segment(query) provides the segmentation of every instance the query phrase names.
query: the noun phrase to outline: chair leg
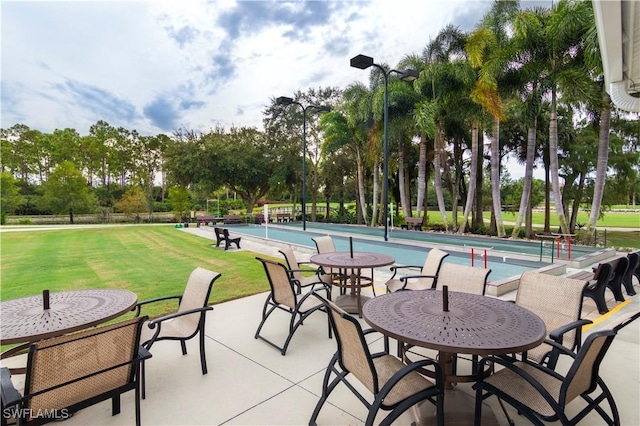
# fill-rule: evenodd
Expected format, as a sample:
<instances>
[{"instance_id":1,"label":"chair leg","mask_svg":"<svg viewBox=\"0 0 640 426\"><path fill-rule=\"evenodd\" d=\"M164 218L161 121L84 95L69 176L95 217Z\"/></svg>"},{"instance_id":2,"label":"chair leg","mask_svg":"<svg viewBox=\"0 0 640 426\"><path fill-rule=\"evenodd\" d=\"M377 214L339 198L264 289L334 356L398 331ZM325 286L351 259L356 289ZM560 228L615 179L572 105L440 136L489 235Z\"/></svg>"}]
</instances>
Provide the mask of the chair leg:
<instances>
[{"instance_id":1,"label":"chair leg","mask_svg":"<svg viewBox=\"0 0 640 426\"><path fill-rule=\"evenodd\" d=\"M200 354L201 362L202 374L204 375L208 373L207 368L205 350L205 340L204 327L202 327L199 332L200 336Z\"/></svg>"},{"instance_id":2,"label":"chair leg","mask_svg":"<svg viewBox=\"0 0 640 426\"><path fill-rule=\"evenodd\" d=\"M145 360L142 360L139 367L140 382L141 394L142 399L146 399L145 378Z\"/></svg>"},{"instance_id":3,"label":"chair leg","mask_svg":"<svg viewBox=\"0 0 640 426\"><path fill-rule=\"evenodd\" d=\"M121 407L120 394L116 395L117 396L112 397L112 416L119 414L121 411Z\"/></svg>"},{"instance_id":4,"label":"chair leg","mask_svg":"<svg viewBox=\"0 0 640 426\"><path fill-rule=\"evenodd\" d=\"M182 352L183 355L186 355L187 353L186 344L185 340L180 340Z\"/></svg>"},{"instance_id":5,"label":"chair leg","mask_svg":"<svg viewBox=\"0 0 640 426\"><path fill-rule=\"evenodd\" d=\"M140 403L140 384L139 382L137 386L136 386L134 391L135 395L135 410L136 426L140 426L141 424Z\"/></svg>"}]
</instances>

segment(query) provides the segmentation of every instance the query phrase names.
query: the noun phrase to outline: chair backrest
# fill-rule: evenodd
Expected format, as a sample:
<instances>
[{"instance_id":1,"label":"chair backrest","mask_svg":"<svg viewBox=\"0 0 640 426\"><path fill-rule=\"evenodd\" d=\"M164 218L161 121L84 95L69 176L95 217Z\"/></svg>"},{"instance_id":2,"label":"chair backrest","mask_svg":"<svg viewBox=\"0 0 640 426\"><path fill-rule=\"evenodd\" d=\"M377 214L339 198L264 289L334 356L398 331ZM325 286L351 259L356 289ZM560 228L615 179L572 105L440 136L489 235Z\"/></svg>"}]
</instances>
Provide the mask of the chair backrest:
<instances>
[{"instance_id":1,"label":"chair backrest","mask_svg":"<svg viewBox=\"0 0 640 426\"><path fill-rule=\"evenodd\" d=\"M423 275L437 276L439 272L444 260L449 254L436 248L433 248L429 250L421 270L420 274ZM417 289L429 289L433 288L436 280L435 278L417 278L410 280L406 287L416 290Z\"/></svg>"},{"instance_id":2,"label":"chair backrest","mask_svg":"<svg viewBox=\"0 0 640 426\"><path fill-rule=\"evenodd\" d=\"M613 330L617 332L631 323L637 319L640 318L640 311L636 312L633 312L630 314L623 316L613 328Z\"/></svg>"},{"instance_id":3,"label":"chair backrest","mask_svg":"<svg viewBox=\"0 0 640 426\"><path fill-rule=\"evenodd\" d=\"M329 307L330 319L337 340L339 362L342 369L351 373L370 391L376 395L379 391L379 386L377 374L373 362L372 357L366 342L360 323L350 315L330 301L324 300L325 306Z\"/></svg>"},{"instance_id":4,"label":"chair backrest","mask_svg":"<svg viewBox=\"0 0 640 426\"><path fill-rule=\"evenodd\" d=\"M610 280L617 283L621 283L624 276L628 268L629 261L627 256L623 257L618 257L608 262L613 265L613 274Z\"/></svg>"},{"instance_id":5,"label":"chair backrest","mask_svg":"<svg viewBox=\"0 0 640 426\"><path fill-rule=\"evenodd\" d=\"M623 278L623 282L629 286L633 286L633 277L635 272L640 265L640 252L632 252L627 255L628 261L628 265L627 270Z\"/></svg>"},{"instance_id":6,"label":"chair backrest","mask_svg":"<svg viewBox=\"0 0 640 426\"><path fill-rule=\"evenodd\" d=\"M492 269L486 269L448 263L444 263L440 269L436 283L436 290L442 290L442 285L447 285L449 291L461 292L481 295L485 294L487 279Z\"/></svg>"},{"instance_id":7,"label":"chair backrest","mask_svg":"<svg viewBox=\"0 0 640 426\"><path fill-rule=\"evenodd\" d=\"M336 251L334 243L331 236L326 236L314 237L312 239L316 245L317 250L319 254L335 252Z\"/></svg>"},{"instance_id":8,"label":"chair backrest","mask_svg":"<svg viewBox=\"0 0 640 426\"><path fill-rule=\"evenodd\" d=\"M31 345L28 356L25 382L24 397L28 399L26 407L33 414L54 410L61 410L94 397L134 382L136 371L134 360L138 354L141 326L146 317L136 317L128 320L101 327L90 329L86 331L50 339Z\"/></svg>"},{"instance_id":9,"label":"chair backrest","mask_svg":"<svg viewBox=\"0 0 640 426\"><path fill-rule=\"evenodd\" d=\"M294 279L301 281L302 279L302 275L300 271L300 268L294 253L290 245L286 245L279 250L279 251L284 257L287 263L289 269Z\"/></svg>"},{"instance_id":10,"label":"chair backrest","mask_svg":"<svg viewBox=\"0 0 640 426\"><path fill-rule=\"evenodd\" d=\"M542 319L546 326L547 333L559 327L580 319L582 309L583 291L587 283L586 281L527 271L522 274L516 296L516 304L532 311ZM565 334L563 338L563 345L571 350L574 346L576 334L575 330Z\"/></svg>"},{"instance_id":11,"label":"chair backrest","mask_svg":"<svg viewBox=\"0 0 640 426\"><path fill-rule=\"evenodd\" d=\"M561 405L565 405L585 392L593 392L597 385L598 374L600 365L616 334L615 330L604 330L592 333L588 336L578 352L576 357L564 380L560 390L560 396L559 401Z\"/></svg>"},{"instance_id":12,"label":"chair backrest","mask_svg":"<svg viewBox=\"0 0 640 426\"><path fill-rule=\"evenodd\" d=\"M178 310L180 312L192 309L201 308L207 305L208 301L214 281L218 279L222 274L199 267L193 270L188 279ZM201 317L201 313L195 313L177 318L173 321L179 321L184 330L196 330Z\"/></svg>"},{"instance_id":13,"label":"chair backrest","mask_svg":"<svg viewBox=\"0 0 640 426\"><path fill-rule=\"evenodd\" d=\"M271 294L274 302L288 307L292 309L295 309L297 302L295 291L290 279L286 266L280 263L256 257L263 265L268 279L271 290Z\"/></svg>"}]
</instances>

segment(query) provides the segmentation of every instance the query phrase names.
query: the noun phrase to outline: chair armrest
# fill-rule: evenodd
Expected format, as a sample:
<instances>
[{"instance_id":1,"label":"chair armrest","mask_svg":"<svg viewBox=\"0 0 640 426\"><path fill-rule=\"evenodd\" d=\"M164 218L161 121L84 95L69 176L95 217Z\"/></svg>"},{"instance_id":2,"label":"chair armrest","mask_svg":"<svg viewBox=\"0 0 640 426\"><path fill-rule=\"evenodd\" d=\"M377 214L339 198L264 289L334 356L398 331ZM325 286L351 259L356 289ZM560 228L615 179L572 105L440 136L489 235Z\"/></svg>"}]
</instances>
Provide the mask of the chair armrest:
<instances>
[{"instance_id":1,"label":"chair armrest","mask_svg":"<svg viewBox=\"0 0 640 426\"><path fill-rule=\"evenodd\" d=\"M11 374L8 368L4 367L0 369L0 392L2 404L2 408L10 407L19 403L22 397L18 390L14 386L13 382L11 380Z\"/></svg>"},{"instance_id":2,"label":"chair armrest","mask_svg":"<svg viewBox=\"0 0 640 426\"><path fill-rule=\"evenodd\" d=\"M434 288L436 278L438 277L435 275L411 275L409 276L405 276L400 278L400 281L405 283L404 284L401 289L401 290L405 290L408 283L408 280L412 279L425 278L432 278L434 279L434 283L432 284L432 288Z\"/></svg>"},{"instance_id":3,"label":"chair armrest","mask_svg":"<svg viewBox=\"0 0 640 426\"><path fill-rule=\"evenodd\" d=\"M182 298L182 295L173 295L171 296L167 296L150 299L139 302L137 302L135 306L130 310L136 310L135 316L139 316L141 312L141 307L148 304L167 300L178 299L179 304Z\"/></svg>"},{"instance_id":4,"label":"chair armrest","mask_svg":"<svg viewBox=\"0 0 640 426\"><path fill-rule=\"evenodd\" d=\"M592 324L592 321L584 319L581 319L562 326L557 328L553 330L549 333L549 338L554 341L562 344L563 335L572 330L576 329L577 333L575 346L580 346L581 338L581 327L588 324Z\"/></svg>"},{"instance_id":5,"label":"chair armrest","mask_svg":"<svg viewBox=\"0 0 640 426\"><path fill-rule=\"evenodd\" d=\"M390 271L394 272L391 278L391 279L395 278L396 275L399 269L416 269L421 270L422 266L412 265L402 265L398 266L394 265L390 267Z\"/></svg>"},{"instance_id":6,"label":"chair armrest","mask_svg":"<svg viewBox=\"0 0 640 426\"><path fill-rule=\"evenodd\" d=\"M387 395L400 380L413 371L419 371L425 367L430 366L434 367L436 386L441 392L444 392L444 378L442 368L435 360L429 359L423 359L406 365L395 373L385 384L380 391L380 395Z\"/></svg>"},{"instance_id":7,"label":"chair armrest","mask_svg":"<svg viewBox=\"0 0 640 426\"><path fill-rule=\"evenodd\" d=\"M148 349L141 345L140 345L138 349L138 355L137 360L139 361L146 360L152 357L152 355L149 351Z\"/></svg>"},{"instance_id":8,"label":"chair armrest","mask_svg":"<svg viewBox=\"0 0 640 426\"><path fill-rule=\"evenodd\" d=\"M155 328L156 325L166 320L167 320L195 313L202 312L210 310L214 310L212 306L204 306L206 307L196 308L179 312L172 313L152 320L148 324L149 328Z\"/></svg>"}]
</instances>

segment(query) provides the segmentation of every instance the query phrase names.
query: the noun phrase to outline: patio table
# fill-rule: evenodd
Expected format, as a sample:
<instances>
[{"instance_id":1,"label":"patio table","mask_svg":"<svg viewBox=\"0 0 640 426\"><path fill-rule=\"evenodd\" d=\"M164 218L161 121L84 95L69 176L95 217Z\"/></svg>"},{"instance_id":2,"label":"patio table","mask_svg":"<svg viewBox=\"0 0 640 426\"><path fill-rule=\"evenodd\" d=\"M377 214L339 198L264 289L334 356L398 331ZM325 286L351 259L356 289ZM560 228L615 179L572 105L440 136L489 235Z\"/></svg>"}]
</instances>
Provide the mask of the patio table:
<instances>
[{"instance_id":1,"label":"patio table","mask_svg":"<svg viewBox=\"0 0 640 426\"><path fill-rule=\"evenodd\" d=\"M350 251L348 252L333 252L317 254L310 258L310 262L325 267L340 269L340 278L338 285L343 288L351 291L347 294L341 295L336 298L335 303L342 309L351 314L358 314L362 318L362 305L369 297L361 295L361 289L373 285L373 275L368 279L364 279L361 274L362 269L381 267L393 264L396 260L391 256L377 253L367 252L358 252ZM347 276L347 270L356 271Z\"/></svg>"},{"instance_id":2,"label":"patio table","mask_svg":"<svg viewBox=\"0 0 640 426\"><path fill-rule=\"evenodd\" d=\"M452 368L453 359L456 354L485 355L497 355L523 352L542 343L546 336L546 325L537 315L515 304L486 296L447 291L448 311L444 310L443 292L435 290L413 290L384 294L366 302L363 307L364 319L372 328L401 342L438 351L438 361L445 375L445 387L448 391L445 397L445 422L452 423L459 419L461 424L473 419L473 401L465 401L460 392L451 392L454 383L471 381L475 377L457 375ZM418 423L428 423L433 413L414 410ZM421 409L431 410L428 403L421 406Z\"/></svg>"},{"instance_id":3,"label":"patio table","mask_svg":"<svg viewBox=\"0 0 640 426\"><path fill-rule=\"evenodd\" d=\"M12 348L0 354L0 358L6 358L17 354L34 342L88 328L110 320L130 311L136 305L137 297L135 293L126 290L110 289L92 289L90 290L75 290L50 293L46 290L40 295L8 300L0 302L0 345L21 343L21 345Z\"/></svg>"}]
</instances>

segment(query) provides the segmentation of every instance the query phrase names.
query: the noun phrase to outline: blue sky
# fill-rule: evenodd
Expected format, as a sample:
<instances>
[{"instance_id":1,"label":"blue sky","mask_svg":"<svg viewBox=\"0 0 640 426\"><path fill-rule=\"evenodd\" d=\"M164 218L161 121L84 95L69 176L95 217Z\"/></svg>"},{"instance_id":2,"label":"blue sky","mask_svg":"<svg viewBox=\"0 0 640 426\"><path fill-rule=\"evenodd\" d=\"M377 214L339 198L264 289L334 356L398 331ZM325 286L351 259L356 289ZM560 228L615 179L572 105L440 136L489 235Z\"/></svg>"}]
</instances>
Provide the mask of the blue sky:
<instances>
[{"instance_id":1,"label":"blue sky","mask_svg":"<svg viewBox=\"0 0 640 426\"><path fill-rule=\"evenodd\" d=\"M111 1L2 1L0 5L1 30L1 127L6 128L18 123L46 132L69 127L84 135L98 119L145 134L170 133L180 127L203 131L219 124L227 128L232 125L262 127L262 112L271 99L314 87L345 86L357 80L367 82L368 72L349 67L349 59L359 53L373 56L377 62L395 65L405 54L418 53L446 25L451 23L466 31L472 29L491 6L491 1L416 0L338 1L269 1L197 0Z\"/></svg>"}]
</instances>

